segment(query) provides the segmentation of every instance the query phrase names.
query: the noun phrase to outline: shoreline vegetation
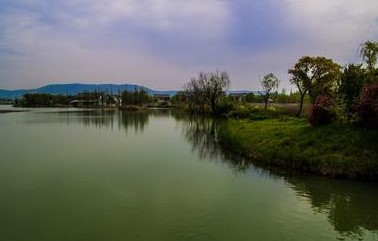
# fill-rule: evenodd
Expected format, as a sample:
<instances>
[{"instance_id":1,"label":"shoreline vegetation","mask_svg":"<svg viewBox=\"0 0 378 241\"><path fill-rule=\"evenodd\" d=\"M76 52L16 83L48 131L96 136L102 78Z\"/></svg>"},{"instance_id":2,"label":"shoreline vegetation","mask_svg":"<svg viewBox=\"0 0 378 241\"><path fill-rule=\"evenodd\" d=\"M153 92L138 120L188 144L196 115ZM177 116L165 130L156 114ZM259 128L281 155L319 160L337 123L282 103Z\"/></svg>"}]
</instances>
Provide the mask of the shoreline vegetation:
<instances>
[{"instance_id":1,"label":"shoreline vegetation","mask_svg":"<svg viewBox=\"0 0 378 241\"><path fill-rule=\"evenodd\" d=\"M269 108L270 101L276 96L280 80L272 73L267 73L260 81L262 90L258 94L264 104L264 108L251 106L224 94L230 85L230 78L227 72L199 73L198 78L193 78L184 85L183 91L188 94L180 101L194 115L210 115L228 119L219 130L217 138L219 143L224 147L252 162L267 167L277 167L288 170L297 170L337 178L344 178L364 180L378 180L378 60L378 42L367 41L360 45L359 52L365 64L350 64L342 66L330 59L322 56L302 56L288 72L291 76L290 83L296 86L299 97L295 102L299 107L294 113L284 108ZM280 93L285 94L284 90Z\"/></svg>"},{"instance_id":2,"label":"shoreline vegetation","mask_svg":"<svg viewBox=\"0 0 378 241\"><path fill-rule=\"evenodd\" d=\"M145 110L149 107L172 107L197 116L210 116L226 120L217 137L220 144L248 160L261 165L278 167L288 170L298 170L336 178L345 178L367 180L378 180L378 70L377 66L378 52L378 42L367 41L361 45L359 51L364 64L349 64L342 67L331 59L320 56L313 57L303 56L288 72L291 76L290 83L296 87L297 92L288 94L283 88L279 94L278 89L280 81L273 73L268 73L260 80L262 91L256 93L225 94L231 83L228 72L200 72L198 77L190 79L175 96L149 96L145 90L125 91L117 95L101 92L81 93L77 96L56 96L45 94L27 94L21 99L15 101L15 105L28 107L38 105L51 106L59 104L79 107L110 108L137 111Z\"/></svg>"},{"instance_id":3,"label":"shoreline vegetation","mask_svg":"<svg viewBox=\"0 0 378 241\"><path fill-rule=\"evenodd\" d=\"M236 154L241 156L247 160L258 165L269 168L280 168L286 170L296 170L336 178L344 178L362 180L378 180L378 131L361 128L345 124L335 123L318 127L314 127L309 124L306 119L300 119L292 117L282 117L274 119L254 120L247 119L237 120L228 120L222 124L218 131L219 144L223 147L231 150Z\"/></svg>"}]
</instances>

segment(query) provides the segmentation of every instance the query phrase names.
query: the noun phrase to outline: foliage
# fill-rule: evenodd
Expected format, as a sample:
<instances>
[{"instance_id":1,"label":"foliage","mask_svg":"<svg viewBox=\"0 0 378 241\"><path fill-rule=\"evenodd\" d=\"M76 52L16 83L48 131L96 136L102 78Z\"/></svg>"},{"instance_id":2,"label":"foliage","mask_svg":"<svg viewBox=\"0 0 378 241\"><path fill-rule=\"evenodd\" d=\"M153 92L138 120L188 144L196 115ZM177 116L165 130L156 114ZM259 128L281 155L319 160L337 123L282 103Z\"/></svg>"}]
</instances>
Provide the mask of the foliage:
<instances>
[{"instance_id":1,"label":"foliage","mask_svg":"<svg viewBox=\"0 0 378 241\"><path fill-rule=\"evenodd\" d=\"M134 105L141 106L147 104L149 101L149 97L146 91L142 89L138 90L136 90L132 92L126 90L122 92L121 96L122 100L122 104L123 106L130 105Z\"/></svg>"},{"instance_id":2,"label":"foliage","mask_svg":"<svg viewBox=\"0 0 378 241\"><path fill-rule=\"evenodd\" d=\"M228 97L222 97L216 107L214 111L214 115L217 116L224 116L231 112L235 109L235 104L233 99Z\"/></svg>"},{"instance_id":3,"label":"foliage","mask_svg":"<svg viewBox=\"0 0 378 241\"><path fill-rule=\"evenodd\" d=\"M15 102L16 107L17 106L32 107L47 107L60 106L64 106L68 105L72 97L60 95L56 95L35 93L29 93L24 95L21 99L17 99Z\"/></svg>"},{"instance_id":4,"label":"foliage","mask_svg":"<svg viewBox=\"0 0 378 241\"><path fill-rule=\"evenodd\" d=\"M259 92L264 101L264 108L267 109L267 107L271 93L277 89L279 84L279 80L278 79L273 73L268 73L270 74L266 74L260 82L263 90L262 92Z\"/></svg>"},{"instance_id":5,"label":"foliage","mask_svg":"<svg viewBox=\"0 0 378 241\"><path fill-rule=\"evenodd\" d=\"M269 108L266 111L263 107L259 106L254 106L247 104L245 104L235 103L232 111L228 112L225 116L232 119L241 119L258 120L273 119L277 119L289 117L294 117L295 115L295 110L292 105L273 106Z\"/></svg>"},{"instance_id":6,"label":"foliage","mask_svg":"<svg viewBox=\"0 0 378 241\"><path fill-rule=\"evenodd\" d=\"M332 108L333 108L333 102L331 98L323 96L318 96L315 102L311 107L309 121L313 126L316 126L328 124L332 122L335 118L335 114Z\"/></svg>"},{"instance_id":7,"label":"foliage","mask_svg":"<svg viewBox=\"0 0 378 241\"><path fill-rule=\"evenodd\" d=\"M305 95L308 94L310 98L310 102L313 104L315 101L317 96L321 95L324 96L334 96L335 89L337 80L339 76L341 67L330 59L323 57L313 57L305 56L300 58L293 68L288 70L288 73L292 75L290 82L296 85L300 94L300 107L298 112L298 116L300 116L302 111L304 99Z\"/></svg>"},{"instance_id":8,"label":"foliage","mask_svg":"<svg viewBox=\"0 0 378 241\"><path fill-rule=\"evenodd\" d=\"M284 91L280 92L282 93L275 92L271 94L271 99L272 99L274 103L299 103L300 101L300 93L298 92L291 92L288 94ZM260 95L256 95L253 93L249 93L245 95L245 101L248 103L260 103L264 101ZM308 102L308 98L305 97L304 102L304 103Z\"/></svg>"},{"instance_id":9,"label":"foliage","mask_svg":"<svg viewBox=\"0 0 378 241\"><path fill-rule=\"evenodd\" d=\"M255 112L254 109L259 109L257 106L256 108L249 105L245 105L239 104L240 105L236 105L232 111L228 112L227 117L229 118L240 119L244 119L251 118L254 112Z\"/></svg>"},{"instance_id":10,"label":"foliage","mask_svg":"<svg viewBox=\"0 0 378 241\"><path fill-rule=\"evenodd\" d=\"M346 117L349 122L352 118L355 111L355 106L357 103L359 95L360 94L365 81L365 73L361 65L348 64L350 65L345 66L342 73L340 80L338 91L338 95L340 103L342 107L342 114L346 116Z\"/></svg>"},{"instance_id":11,"label":"foliage","mask_svg":"<svg viewBox=\"0 0 378 241\"><path fill-rule=\"evenodd\" d=\"M376 68L375 67L377 63L378 53L378 42L376 41L366 41L365 43L361 44L360 49L359 51L360 55L367 65L368 72L369 71L373 75L376 70Z\"/></svg>"},{"instance_id":12,"label":"foliage","mask_svg":"<svg viewBox=\"0 0 378 241\"><path fill-rule=\"evenodd\" d=\"M184 93L186 93L186 98L188 102L190 110L199 113L205 113L208 107L212 113L216 113L216 109L222 96L225 96L225 92L228 88L230 84L230 80L229 76L227 72L222 72L208 73L200 72L197 79L193 77L184 87Z\"/></svg>"},{"instance_id":13,"label":"foliage","mask_svg":"<svg viewBox=\"0 0 378 241\"><path fill-rule=\"evenodd\" d=\"M370 84L365 86L360 96L360 98L356 109L360 119L360 121L364 126L369 127L377 128L378 126L378 83L373 83L375 84Z\"/></svg>"}]
</instances>

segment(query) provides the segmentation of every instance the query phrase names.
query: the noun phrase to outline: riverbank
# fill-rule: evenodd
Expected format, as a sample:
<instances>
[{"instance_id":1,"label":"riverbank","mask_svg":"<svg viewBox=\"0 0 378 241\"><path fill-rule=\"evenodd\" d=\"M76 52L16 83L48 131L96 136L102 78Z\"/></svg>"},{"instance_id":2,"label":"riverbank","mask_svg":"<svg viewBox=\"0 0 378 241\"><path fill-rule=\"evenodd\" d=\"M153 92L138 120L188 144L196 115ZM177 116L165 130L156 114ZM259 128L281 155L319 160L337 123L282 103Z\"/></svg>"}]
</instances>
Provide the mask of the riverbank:
<instances>
[{"instance_id":1,"label":"riverbank","mask_svg":"<svg viewBox=\"0 0 378 241\"><path fill-rule=\"evenodd\" d=\"M345 178L369 180L378 180L378 131L359 128L347 125L338 124L316 127L309 125L306 120L287 117L283 118L256 121L246 120L228 120L219 131L220 142L224 146L231 149L246 158L260 165L266 166L279 167L285 169L294 169L318 174L326 176Z\"/></svg>"}]
</instances>

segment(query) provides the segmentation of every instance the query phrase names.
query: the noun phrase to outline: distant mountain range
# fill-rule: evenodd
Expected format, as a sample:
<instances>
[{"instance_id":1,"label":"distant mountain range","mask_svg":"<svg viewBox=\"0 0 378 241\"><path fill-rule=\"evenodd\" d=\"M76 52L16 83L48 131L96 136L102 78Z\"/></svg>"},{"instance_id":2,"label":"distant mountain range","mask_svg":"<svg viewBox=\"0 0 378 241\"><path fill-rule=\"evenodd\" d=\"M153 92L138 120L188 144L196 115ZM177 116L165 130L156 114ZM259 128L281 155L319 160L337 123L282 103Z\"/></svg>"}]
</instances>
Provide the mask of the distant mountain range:
<instances>
[{"instance_id":1,"label":"distant mountain range","mask_svg":"<svg viewBox=\"0 0 378 241\"><path fill-rule=\"evenodd\" d=\"M131 91L143 89L152 95L155 94L168 94L172 96L176 94L177 90L160 91L151 89L146 87L132 84L84 84L76 83L74 84L53 84L34 89L30 89L8 90L0 89L0 98L8 98L13 99L18 98L22 96L27 93L41 93L52 94L71 95L75 95L81 92L85 92L104 91L110 93L116 94L126 90Z\"/></svg>"},{"instance_id":2,"label":"distant mountain range","mask_svg":"<svg viewBox=\"0 0 378 241\"><path fill-rule=\"evenodd\" d=\"M34 89L26 89L10 90L0 89L0 98L14 99L22 96L27 93L41 93L52 94L71 95L75 95L81 92L85 92L104 91L110 93L116 94L121 92L125 90L131 91L143 89L151 95L158 94L167 94L171 96L175 95L179 90L172 90L164 91L154 90L143 86L132 84L86 84L76 83L74 84L53 84ZM234 90L232 91L228 91L228 93L246 93L253 92L255 91L241 90Z\"/></svg>"}]
</instances>

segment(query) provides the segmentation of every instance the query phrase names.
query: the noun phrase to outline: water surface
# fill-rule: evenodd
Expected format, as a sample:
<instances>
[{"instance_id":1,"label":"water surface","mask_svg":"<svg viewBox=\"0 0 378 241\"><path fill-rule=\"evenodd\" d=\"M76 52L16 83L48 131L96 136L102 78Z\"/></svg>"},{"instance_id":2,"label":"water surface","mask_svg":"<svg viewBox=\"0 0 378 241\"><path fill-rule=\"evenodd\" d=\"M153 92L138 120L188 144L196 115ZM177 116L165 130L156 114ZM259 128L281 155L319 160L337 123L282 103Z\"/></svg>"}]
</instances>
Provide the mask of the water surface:
<instances>
[{"instance_id":1,"label":"water surface","mask_svg":"<svg viewBox=\"0 0 378 241\"><path fill-rule=\"evenodd\" d=\"M0 241L112 240L266 240L378 240L378 188L376 183L371 183L336 180L310 176L278 175L256 167L220 149L216 142L216 121L205 119L190 119L176 112L158 110L142 113L130 113L114 111L65 109L35 109L29 112L0 114Z\"/></svg>"}]
</instances>

